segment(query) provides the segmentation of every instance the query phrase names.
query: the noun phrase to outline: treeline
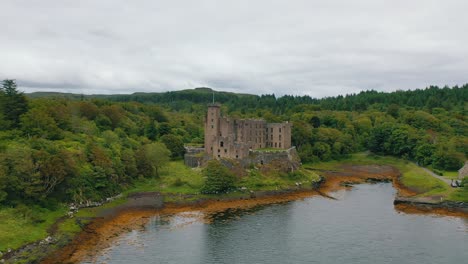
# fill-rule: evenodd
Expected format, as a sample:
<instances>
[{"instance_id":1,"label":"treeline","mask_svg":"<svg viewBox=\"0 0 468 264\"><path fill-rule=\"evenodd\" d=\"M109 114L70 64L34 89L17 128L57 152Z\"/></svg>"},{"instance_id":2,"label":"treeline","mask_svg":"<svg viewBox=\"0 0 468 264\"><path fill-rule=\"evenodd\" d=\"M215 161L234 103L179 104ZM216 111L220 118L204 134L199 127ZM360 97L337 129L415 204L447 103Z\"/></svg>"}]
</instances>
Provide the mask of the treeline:
<instances>
[{"instance_id":1,"label":"treeline","mask_svg":"<svg viewBox=\"0 0 468 264\"><path fill-rule=\"evenodd\" d=\"M14 80L4 80L0 91L0 204L35 203L44 204L69 201L81 202L87 200L97 200L114 195L139 178L158 177L161 168L171 159L180 159L184 151L183 144L188 142L197 143L203 142L202 117L185 114L172 113L155 105L147 105L135 102L123 103L111 102L107 100L77 100L46 98L28 100L23 93L19 92Z\"/></svg>"},{"instance_id":2,"label":"treeline","mask_svg":"<svg viewBox=\"0 0 468 264\"><path fill-rule=\"evenodd\" d=\"M191 112L193 104L206 104L212 102L213 96L217 102L226 106L230 112L239 109L245 114L267 109L275 113L283 113L298 106L309 105L310 109L321 110L352 111L365 111L371 109L385 110L389 106L393 104L404 107L427 110L431 112L433 108L442 108L448 111L461 111L465 109L465 104L468 97L468 84L460 86L446 87L430 86L424 89L391 92L363 91L357 94L351 94L319 99L308 96L294 96L286 95L278 98L274 94L256 95L214 91L209 88L198 88L189 90L175 91L160 93L136 93L129 95L87 95L52 93L34 93L29 95L33 97L63 97L71 99L85 98L90 99L103 99L118 102L130 102L153 103L163 105L177 111Z\"/></svg>"},{"instance_id":3,"label":"treeline","mask_svg":"<svg viewBox=\"0 0 468 264\"><path fill-rule=\"evenodd\" d=\"M390 92L364 91L357 94L351 94L343 96L330 97L319 99L308 96L294 96L286 95L278 98L273 94L260 95L238 94L226 92L218 92L208 88L198 88L191 90L176 91L161 93L137 93L130 95L121 95L99 96L110 100L123 102L134 101L145 103L154 103L163 104L173 109L190 111L190 104L205 104L211 102L214 93L216 102L226 105L229 110L242 109L248 112L256 111L258 109L268 109L274 112L281 112L293 109L299 105L310 105L320 110L355 111L365 111L371 108L383 110L390 105L395 104L404 107L409 107L417 109L426 109L430 111L434 108L442 108L449 111L454 110L463 110L468 96L468 83L462 86L446 87L441 88L436 86L431 86L424 89Z\"/></svg>"},{"instance_id":4,"label":"treeline","mask_svg":"<svg viewBox=\"0 0 468 264\"><path fill-rule=\"evenodd\" d=\"M442 108L434 109L432 114L425 111L390 107L385 112L372 110L362 112L340 111L306 111L292 115L293 127L292 141L297 147L303 162L312 162L322 160L338 159L351 153L369 150L377 154L390 155L414 161L425 166L430 166L439 170L458 170L463 164L468 154L468 125L463 115L446 111Z\"/></svg>"}]
</instances>

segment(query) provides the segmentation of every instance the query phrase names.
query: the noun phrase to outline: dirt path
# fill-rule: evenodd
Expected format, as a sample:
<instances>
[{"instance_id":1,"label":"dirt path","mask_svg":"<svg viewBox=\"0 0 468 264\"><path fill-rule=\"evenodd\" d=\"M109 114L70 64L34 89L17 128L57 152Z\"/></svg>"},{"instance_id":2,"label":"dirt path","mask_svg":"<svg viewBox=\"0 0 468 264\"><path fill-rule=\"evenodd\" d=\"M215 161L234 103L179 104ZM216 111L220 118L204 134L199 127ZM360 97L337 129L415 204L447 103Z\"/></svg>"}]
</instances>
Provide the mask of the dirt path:
<instances>
[{"instance_id":1,"label":"dirt path","mask_svg":"<svg viewBox=\"0 0 468 264\"><path fill-rule=\"evenodd\" d=\"M450 186L451 184L451 180L446 178L442 176L440 176L436 174L430 170L424 167L418 166L421 168L425 171L430 175L433 177L443 181L444 182Z\"/></svg>"}]
</instances>

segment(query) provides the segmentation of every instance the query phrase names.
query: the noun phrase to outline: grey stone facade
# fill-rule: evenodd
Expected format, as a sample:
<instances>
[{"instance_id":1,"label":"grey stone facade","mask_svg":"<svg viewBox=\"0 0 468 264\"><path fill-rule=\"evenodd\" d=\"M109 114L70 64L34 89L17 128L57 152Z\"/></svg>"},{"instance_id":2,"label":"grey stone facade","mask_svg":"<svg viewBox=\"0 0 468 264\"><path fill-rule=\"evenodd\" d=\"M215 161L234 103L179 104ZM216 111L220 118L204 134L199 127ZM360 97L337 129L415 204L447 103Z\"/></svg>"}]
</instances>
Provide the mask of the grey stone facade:
<instances>
[{"instance_id":1,"label":"grey stone facade","mask_svg":"<svg viewBox=\"0 0 468 264\"><path fill-rule=\"evenodd\" d=\"M202 165L210 159L231 159L238 160L242 166L247 166L251 164L266 164L270 163L274 160L279 160L290 162L292 170L300 163L295 148L291 146L291 131L292 125L290 122L274 123L268 123L262 119L235 119L228 117L222 115L219 104L210 104L205 119L205 135L204 148L186 147L185 164L190 167L198 167Z\"/></svg>"},{"instance_id":2,"label":"grey stone facade","mask_svg":"<svg viewBox=\"0 0 468 264\"><path fill-rule=\"evenodd\" d=\"M242 159L248 156L250 150L266 148L287 149L291 148L291 130L292 124L288 122L278 123L268 123L262 119L234 119L222 116L220 109L220 105L214 104L210 104L208 108L207 114L205 118L205 149L206 153L216 159L223 158Z\"/></svg>"}]
</instances>

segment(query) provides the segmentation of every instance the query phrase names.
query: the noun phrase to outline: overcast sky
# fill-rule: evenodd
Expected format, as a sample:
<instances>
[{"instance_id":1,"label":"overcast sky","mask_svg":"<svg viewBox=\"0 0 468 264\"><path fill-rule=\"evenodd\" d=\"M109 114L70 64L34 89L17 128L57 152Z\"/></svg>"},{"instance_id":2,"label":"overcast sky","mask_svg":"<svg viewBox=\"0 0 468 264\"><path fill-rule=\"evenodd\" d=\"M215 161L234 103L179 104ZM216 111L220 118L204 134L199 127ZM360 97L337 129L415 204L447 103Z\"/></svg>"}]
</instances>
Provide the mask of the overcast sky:
<instances>
[{"instance_id":1,"label":"overcast sky","mask_svg":"<svg viewBox=\"0 0 468 264\"><path fill-rule=\"evenodd\" d=\"M86 0L0 0L0 78L15 78L24 92L47 91L82 93L121 93L169 91L205 86L219 90L261 94L266 93L304 95L319 97L350 93L371 89L382 91L423 88L429 85L458 85L468 83L468 0L409 1L349 0L336 1L254 0L172 1Z\"/></svg>"}]
</instances>

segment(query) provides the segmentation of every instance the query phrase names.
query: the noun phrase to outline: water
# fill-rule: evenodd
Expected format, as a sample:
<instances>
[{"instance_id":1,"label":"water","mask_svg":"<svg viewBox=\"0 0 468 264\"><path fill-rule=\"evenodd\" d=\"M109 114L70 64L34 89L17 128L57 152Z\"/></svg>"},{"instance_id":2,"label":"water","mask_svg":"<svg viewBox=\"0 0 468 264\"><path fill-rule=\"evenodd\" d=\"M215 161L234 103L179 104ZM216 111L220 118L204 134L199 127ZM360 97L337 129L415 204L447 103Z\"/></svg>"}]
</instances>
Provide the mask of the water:
<instances>
[{"instance_id":1,"label":"water","mask_svg":"<svg viewBox=\"0 0 468 264\"><path fill-rule=\"evenodd\" d=\"M153 217L145 230L133 231L122 235L111 248L100 255L98 262L113 263L277 263L441 263L465 263L468 258L468 220L460 218L398 213L393 206L394 190L391 184L362 184L349 191L341 191L334 194L339 200L332 200L317 196L298 201L258 207L246 210L230 210L213 215L213 221L209 223L201 220L200 214L182 214L167 218Z\"/></svg>"}]
</instances>

